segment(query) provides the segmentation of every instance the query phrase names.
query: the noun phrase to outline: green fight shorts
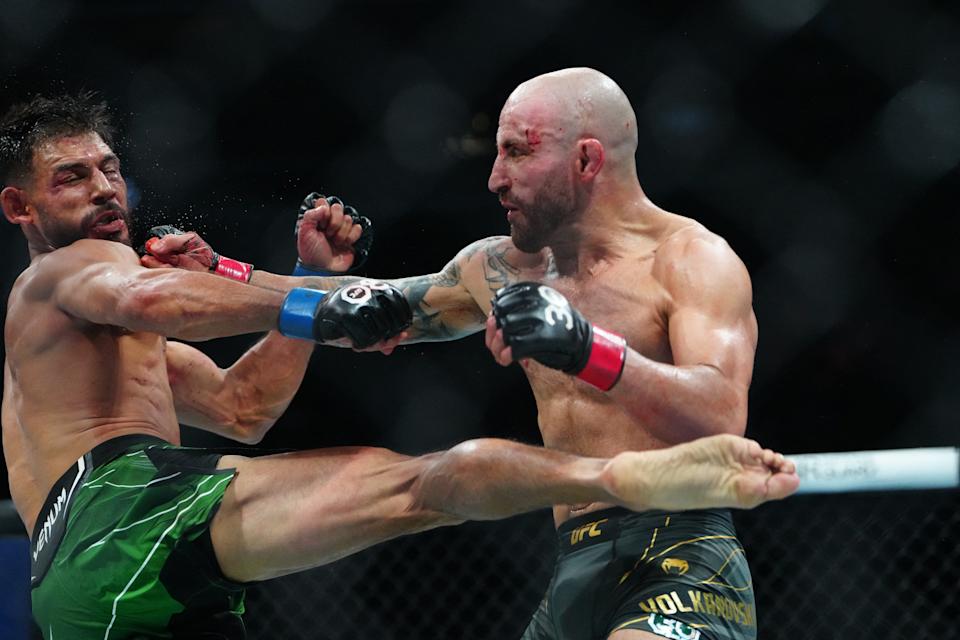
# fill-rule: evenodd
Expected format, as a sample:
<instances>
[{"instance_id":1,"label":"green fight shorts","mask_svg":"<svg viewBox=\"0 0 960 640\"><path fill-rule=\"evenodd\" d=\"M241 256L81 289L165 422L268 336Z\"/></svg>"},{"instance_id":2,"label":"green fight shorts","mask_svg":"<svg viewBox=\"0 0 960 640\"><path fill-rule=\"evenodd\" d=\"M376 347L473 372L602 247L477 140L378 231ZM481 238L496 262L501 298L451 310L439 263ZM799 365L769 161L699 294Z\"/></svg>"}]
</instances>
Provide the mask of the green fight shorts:
<instances>
[{"instance_id":1,"label":"green fight shorts","mask_svg":"<svg viewBox=\"0 0 960 640\"><path fill-rule=\"evenodd\" d=\"M522 638L526 640L604 640L616 630L634 629L677 640L751 640L757 638L756 619L752 583L744 552L737 539L729 510L711 510L668 513L659 511L635 513L619 508L594 512L568 520L559 527L559 557L547 593Z\"/></svg>"},{"instance_id":2,"label":"green fight shorts","mask_svg":"<svg viewBox=\"0 0 960 640\"><path fill-rule=\"evenodd\" d=\"M78 460L57 482L44 504L31 539L32 612L45 640L106 640L128 638L202 638L210 640L244 638L243 609L244 586L222 576L210 541L209 525L234 474L233 469L216 470L221 453L177 447L157 438L135 435L116 438L101 444Z\"/></svg>"}]
</instances>

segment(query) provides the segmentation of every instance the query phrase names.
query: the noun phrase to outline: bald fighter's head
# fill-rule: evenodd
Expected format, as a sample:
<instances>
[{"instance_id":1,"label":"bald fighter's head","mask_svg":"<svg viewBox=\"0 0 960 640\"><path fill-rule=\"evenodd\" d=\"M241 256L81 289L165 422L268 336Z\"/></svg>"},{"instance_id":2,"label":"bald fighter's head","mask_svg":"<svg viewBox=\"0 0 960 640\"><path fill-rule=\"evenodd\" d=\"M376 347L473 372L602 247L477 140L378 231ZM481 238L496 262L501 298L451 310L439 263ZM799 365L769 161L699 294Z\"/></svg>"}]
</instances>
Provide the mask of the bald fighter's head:
<instances>
[{"instance_id":1,"label":"bald fighter's head","mask_svg":"<svg viewBox=\"0 0 960 640\"><path fill-rule=\"evenodd\" d=\"M635 154L638 142L635 114L624 92L609 76L588 68L571 68L544 74L522 83L509 96L501 112L497 137L498 153L488 185L508 211L512 240L523 251L537 251L550 244L566 226L575 222L599 186L627 181L636 183Z\"/></svg>"},{"instance_id":2,"label":"bald fighter's head","mask_svg":"<svg viewBox=\"0 0 960 640\"><path fill-rule=\"evenodd\" d=\"M580 67L560 70L535 77L519 85L509 97L502 111L532 109L547 117L559 129L558 133L570 142L580 138L595 138L605 147L607 164L619 164L625 162L633 166L638 142L636 116L627 96L613 80L604 74L591 68Z\"/></svg>"}]
</instances>

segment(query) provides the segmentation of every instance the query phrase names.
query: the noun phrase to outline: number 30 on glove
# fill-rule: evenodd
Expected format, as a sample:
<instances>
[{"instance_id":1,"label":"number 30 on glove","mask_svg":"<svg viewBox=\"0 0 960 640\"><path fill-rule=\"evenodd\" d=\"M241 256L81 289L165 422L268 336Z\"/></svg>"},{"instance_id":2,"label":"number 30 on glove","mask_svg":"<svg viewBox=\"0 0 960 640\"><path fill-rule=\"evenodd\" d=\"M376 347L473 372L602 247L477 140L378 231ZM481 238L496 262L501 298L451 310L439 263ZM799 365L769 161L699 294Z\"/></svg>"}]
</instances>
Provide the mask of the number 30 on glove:
<instances>
[{"instance_id":1,"label":"number 30 on glove","mask_svg":"<svg viewBox=\"0 0 960 640\"><path fill-rule=\"evenodd\" d=\"M591 324L555 289L535 282L521 282L499 289L493 301L493 312L498 328L502 330L505 343L511 348L514 359L532 358L542 365L574 375L604 391L610 390L619 380L625 364L627 345L623 337Z\"/></svg>"}]
</instances>

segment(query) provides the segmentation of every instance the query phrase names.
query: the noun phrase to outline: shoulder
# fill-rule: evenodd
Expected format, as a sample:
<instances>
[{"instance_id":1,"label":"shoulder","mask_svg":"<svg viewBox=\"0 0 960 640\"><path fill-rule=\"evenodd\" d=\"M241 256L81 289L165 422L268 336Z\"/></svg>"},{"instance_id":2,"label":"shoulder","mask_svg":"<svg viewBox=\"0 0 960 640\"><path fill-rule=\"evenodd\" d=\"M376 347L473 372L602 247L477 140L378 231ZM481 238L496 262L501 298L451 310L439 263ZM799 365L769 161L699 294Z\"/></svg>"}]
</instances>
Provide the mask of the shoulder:
<instances>
[{"instance_id":1,"label":"shoulder","mask_svg":"<svg viewBox=\"0 0 960 640\"><path fill-rule=\"evenodd\" d=\"M132 248L122 243L105 240L89 239L81 239L65 247L56 250L38 259L35 265L30 266L40 272L55 272L65 270L74 271L87 265L110 263L139 264L139 260Z\"/></svg>"},{"instance_id":2,"label":"shoulder","mask_svg":"<svg viewBox=\"0 0 960 640\"><path fill-rule=\"evenodd\" d=\"M93 269L108 269L117 264L139 265L139 259L131 247L120 243L105 240L81 239L67 246L35 258L31 264L18 278L10 296L45 297L61 282L71 276Z\"/></svg>"},{"instance_id":3,"label":"shoulder","mask_svg":"<svg viewBox=\"0 0 960 640\"><path fill-rule=\"evenodd\" d=\"M473 242L458 253L458 260L480 264L485 263L489 264L491 260L495 263L504 263L516 269L531 269L547 264L548 251L542 251L535 253L526 253L519 250L513 243L509 236L492 236Z\"/></svg>"},{"instance_id":4,"label":"shoulder","mask_svg":"<svg viewBox=\"0 0 960 640\"><path fill-rule=\"evenodd\" d=\"M689 296L709 298L716 295L733 296L749 304L752 296L750 278L746 266L724 238L712 232L699 223L692 222L680 227L665 237L657 249L654 264L654 275L668 291L674 299L681 300Z\"/></svg>"}]
</instances>

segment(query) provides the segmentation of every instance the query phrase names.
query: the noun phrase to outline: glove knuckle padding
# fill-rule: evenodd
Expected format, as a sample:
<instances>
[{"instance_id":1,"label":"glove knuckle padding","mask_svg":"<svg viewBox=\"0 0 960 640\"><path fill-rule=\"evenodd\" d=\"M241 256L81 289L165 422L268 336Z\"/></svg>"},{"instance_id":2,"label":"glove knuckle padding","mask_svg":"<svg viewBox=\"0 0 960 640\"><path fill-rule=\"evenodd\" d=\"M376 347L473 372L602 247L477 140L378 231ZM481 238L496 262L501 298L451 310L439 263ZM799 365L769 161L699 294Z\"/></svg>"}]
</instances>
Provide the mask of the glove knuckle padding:
<instances>
[{"instance_id":1,"label":"glove knuckle padding","mask_svg":"<svg viewBox=\"0 0 960 640\"><path fill-rule=\"evenodd\" d=\"M185 233L184 231L172 225L157 225L150 228L147 232L147 237L144 242L135 249L136 253L141 257L149 253L146 247L147 242L153 238L161 238L167 235L181 235Z\"/></svg>"},{"instance_id":2,"label":"glove knuckle padding","mask_svg":"<svg viewBox=\"0 0 960 640\"><path fill-rule=\"evenodd\" d=\"M330 293L320 304L317 317L335 324L348 337L356 348L366 348L378 342L392 337L408 326L413 321L409 305L400 291L388 284L375 281L361 281L340 288Z\"/></svg>"},{"instance_id":3,"label":"glove knuckle padding","mask_svg":"<svg viewBox=\"0 0 960 640\"><path fill-rule=\"evenodd\" d=\"M358 314L363 325L371 336L378 336L385 335L387 331L387 325L380 311L383 307L378 308L376 311L371 307L364 307L359 310Z\"/></svg>"},{"instance_id":4,"label":"glove knuckle padding","mask_svg":"<svg viewBox=\"0 0 960 640\"><path fill-rule=\"evenodd\" d=\"M391 312L391 316L398 330L404 330L412 324L412 311L406 298L398 292L391 291L391 296L392 302L390 306Z\"/></svg>"},{"instance_id":5,"label":"glove knuckle padding","mask_svg":"<svg viewBox=\"0 0 960 640\"><path fill-rule=\"evenodd\" d=\"M315 208L317 200L325 198L324 196L317 192L312 192L304 198L300 207L300 211L301 215L307 211L311 209Z\"/></svg>"},{"instance_id":6,"label":"glove knuckle padding","mask_svg":"<svg viewBox=\"0 0 960 640\"><path fill-rule=\"evenodd\" d=\"M325 199L329 205L340 204L343 208L343 212L350 217L353 223L361 226L361 236L351 245L356 259L350 270L354 271L365 263L369 255L373 242L373 227L372 222L368 217L360 215L356 208L346 204L337 196L325 196L317 192L311 192L304 199L300 207L295 229L295 236L299 234L299 229L305 214L308 210L315 208L318 200Z\"/></svg>"},{"instance_id":7,"label":"glove knuckle padding","mask_svg":"<svg viewBox=\"0 0 960 640\"><path fill-rule=\"evenodd\" d=\"M314 208L317 200L323 198L324 196L317 192L310 192L303 200L299 208L298 216L295 224L294 235L297 236L303 219L306 212Z\"/></svg>"},{"instance_id":8,"label":"glove knuckle padding","mask_svg":"<svg viewBox=\"0 0 960 640\"><path fill-rule=\"evenodd\" d=\"M511 347L514 358L530 357L547 366L567 372L577 371L583 367L589 354L590 326L559 292L538 283L522 282L512 284L498 291L493 306L498 325L502 329L506 344Z\"/></svg>"}]
</instances>

